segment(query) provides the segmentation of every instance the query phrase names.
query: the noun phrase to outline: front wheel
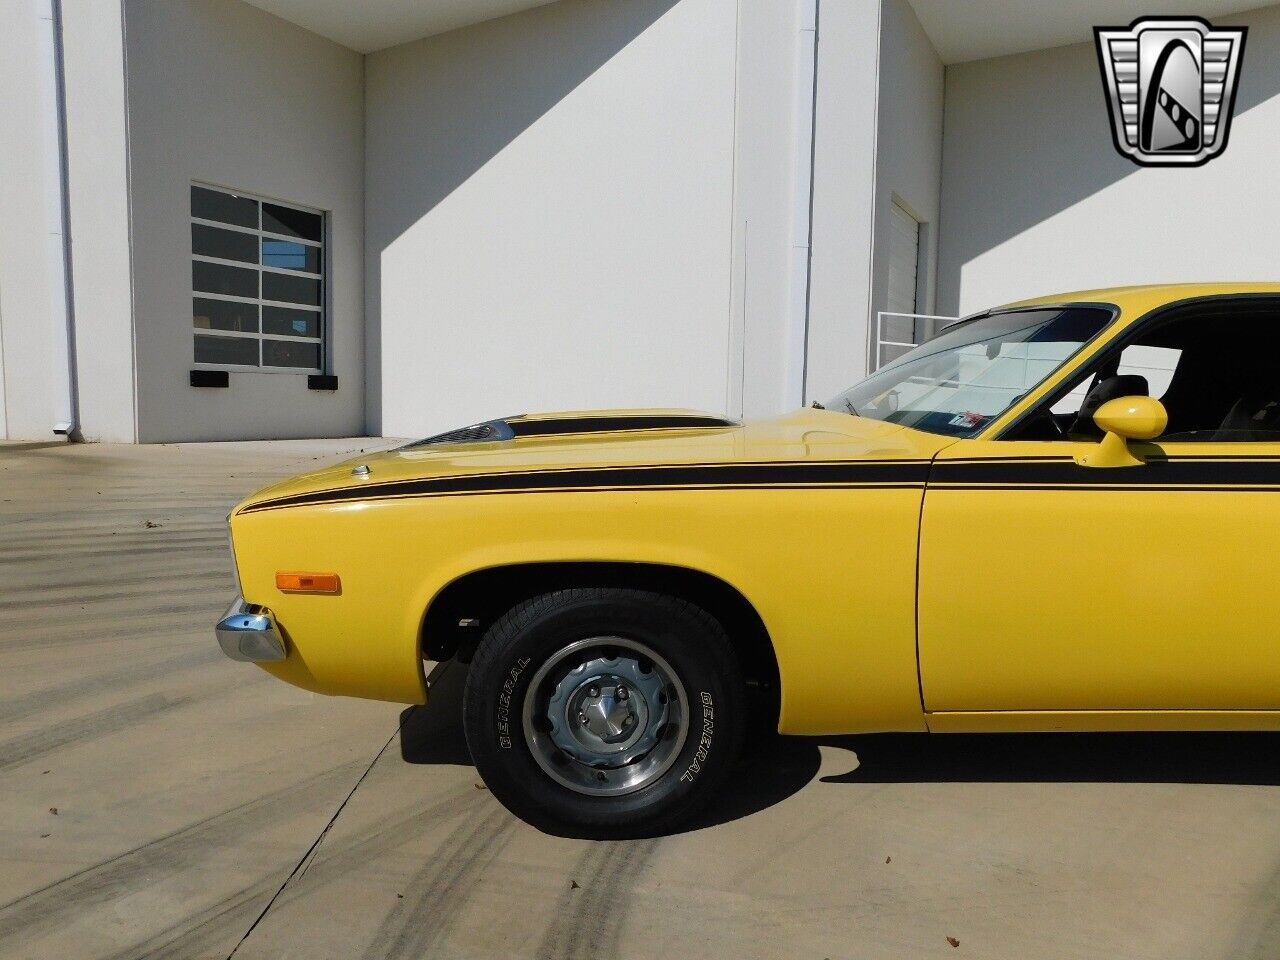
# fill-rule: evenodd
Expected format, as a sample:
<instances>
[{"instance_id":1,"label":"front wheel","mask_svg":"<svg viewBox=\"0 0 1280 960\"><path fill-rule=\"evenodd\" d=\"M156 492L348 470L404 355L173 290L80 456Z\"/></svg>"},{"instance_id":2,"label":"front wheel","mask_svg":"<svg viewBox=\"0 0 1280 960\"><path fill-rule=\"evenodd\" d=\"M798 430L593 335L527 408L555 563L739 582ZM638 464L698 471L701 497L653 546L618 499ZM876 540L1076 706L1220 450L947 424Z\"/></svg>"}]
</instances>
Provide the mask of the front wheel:
<instances>
[{"instance_id":1,"label":"front wheel","mask_svg":"<svg viewBox=\"0 0 1280 960\"><path fill-rule=\"evenodd\" d=\"M464 720L468 744L477 767L494 796L519 817L547 832L594 838L617 838L666 832L693 813L717 788L737 753L745 723L743 685L739 664L720 624L700 608L670 596L636 590L593 588L557 591L521 603L493 625L479 645L471 665L464 698Z\"/></svg>"}]
</instances>

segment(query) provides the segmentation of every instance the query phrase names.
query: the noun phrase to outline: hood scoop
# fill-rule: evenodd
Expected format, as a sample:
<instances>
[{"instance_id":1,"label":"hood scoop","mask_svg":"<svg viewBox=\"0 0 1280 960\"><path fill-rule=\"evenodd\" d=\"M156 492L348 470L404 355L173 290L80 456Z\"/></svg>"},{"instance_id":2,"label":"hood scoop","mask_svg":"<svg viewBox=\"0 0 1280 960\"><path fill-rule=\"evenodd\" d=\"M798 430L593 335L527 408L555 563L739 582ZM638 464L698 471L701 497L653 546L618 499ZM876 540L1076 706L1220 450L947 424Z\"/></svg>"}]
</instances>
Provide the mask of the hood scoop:
<instances>
[{"instance_id":1,"label":"hood scoop","mask_svg":"<svg viewBox=\"0 0 1280 960\"><path fill-rule=\"evenodd\" d=\"M715 416L692 413L634 413L545 416L524 415L489 421L455 429L409 444L407 448L466 443L480 443L510 440L515 438L678 429L715 429L740 426L738 422Z\"/></svg>"},{"instance_id":2,"label":"hood scoop","mask_svg":"<svg viewBox=\"0 0 1280 960\"><path fill-rule=\"evenodd\" d=\"M437 445L498 441L512 439L515 434L504 420L496 420L455 429L409 444L409 448Z\"/></svg>"}]
</instances>

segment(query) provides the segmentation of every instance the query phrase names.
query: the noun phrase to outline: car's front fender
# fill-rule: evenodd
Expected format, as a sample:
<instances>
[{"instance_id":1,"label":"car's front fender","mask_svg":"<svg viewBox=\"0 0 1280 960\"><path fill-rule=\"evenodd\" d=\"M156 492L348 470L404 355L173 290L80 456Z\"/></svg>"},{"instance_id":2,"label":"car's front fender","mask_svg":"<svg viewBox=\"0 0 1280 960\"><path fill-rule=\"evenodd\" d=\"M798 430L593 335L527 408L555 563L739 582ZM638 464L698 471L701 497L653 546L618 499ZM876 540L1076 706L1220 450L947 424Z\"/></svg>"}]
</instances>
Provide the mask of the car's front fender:
<instances>
[{"instance_id":1,"label":"car's front fender","mask_svg":"<svg viewBox=\"0 0 1280 960\"><path fill-rule=\"evenodd\" d=\"M918 488L856 489L694 489L557 491L415 498L299 507L237 515L233 527L245 599L272 608L290 649L286 661L262 666L282 679L319 692L419 703L425 698L420 646L421 619L440 590L473 571L530 563L643 563L683 568L715 577L736 589L756 609L774 645L782 687L781 730L800 733L923 728L916 669L914 630L915 547L921 492ZM274 575L283 570L339 573L342 589L338 596L282 594L275 589Z\"/></svg>"}]
</instances>

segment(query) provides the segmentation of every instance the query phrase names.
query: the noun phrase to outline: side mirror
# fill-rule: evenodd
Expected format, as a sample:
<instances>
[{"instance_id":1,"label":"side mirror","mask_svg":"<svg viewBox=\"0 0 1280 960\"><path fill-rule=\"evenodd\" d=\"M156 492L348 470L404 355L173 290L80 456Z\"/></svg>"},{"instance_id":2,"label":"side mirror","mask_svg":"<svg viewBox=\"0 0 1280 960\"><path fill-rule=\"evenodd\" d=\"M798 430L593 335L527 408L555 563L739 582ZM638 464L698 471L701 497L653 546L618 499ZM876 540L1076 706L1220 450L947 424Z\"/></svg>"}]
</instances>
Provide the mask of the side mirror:
<instances>
[{"instance_id":1,"label":"side mirror","mask_svg":"<svg viewBox=\"0 0 1280 960\"><path fill-rule=\"evenodd\" d=\"M1142 465L1144 461L1134 456L1128 447L1128 440L1153 440L1165 431L1168 421L1167 412L1160 401L1148 396L1128 396L1114 399L1102 404L1094 414L1094 422L1104 433L1103 440L1076 459L1081 466L1109 468Z\"/></svg>"}]
</instances>

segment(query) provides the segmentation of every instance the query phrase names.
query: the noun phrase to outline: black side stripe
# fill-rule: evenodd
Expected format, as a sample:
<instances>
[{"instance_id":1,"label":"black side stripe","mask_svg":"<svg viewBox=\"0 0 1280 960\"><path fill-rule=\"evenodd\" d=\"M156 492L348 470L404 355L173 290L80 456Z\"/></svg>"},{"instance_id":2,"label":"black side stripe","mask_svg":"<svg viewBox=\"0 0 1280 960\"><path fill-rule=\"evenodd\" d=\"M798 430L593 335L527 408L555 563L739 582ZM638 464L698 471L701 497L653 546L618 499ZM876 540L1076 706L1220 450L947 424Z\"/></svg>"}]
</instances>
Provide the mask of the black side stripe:
<instances>
[{"instance_id":1,"label":"black side stripe","mask_svg":"<svg viewBox=\"0 0 1280 960\"><path fill-rule=\"evenodd\" d=\"M711 416L661 415L642 416L604 416L536 419L526 420L512 418L505 421L516 437L666 429L687 428L721 428L738 426L734 421Z\"/></svg>"},{"instance_id":2,"label":"black side stripe","mask_svg":"<svg viewBox=\"0 0 1280 960\"><path fill-rule=\"evenodd\" d=\"M537 492L567 490L660 488L681 489L751 489L768 487L835 488L841 487L922 488L929 472L928 461L871 461L863 462L719 464L593 468L512 473L464 475L389 482L299 494L247 506L241 513L313 504L444 495Z\"/></svg>"},{"instance_id":3,"label":"black side stripe","mask_svg":"<svg viewBox=\"0 0 1280 960\"><path fill-rule=\"evenodd\" d=\"M1030 486L1048 488L1168 489L1172 488L1215 489L1280 487L1280 460L1274 459L1152 459L1140 467L1102 469L1082 466L1067 458L1038 460L936 461L929 478L930 487L982 487L1017 488Z\"/></svg>"},{"instance_id":4,"label":"black side stripe","mask_svg":"<svg viewBox=\"0 0 1280 960\"><path fill-rule=\"evenodd\" d=\"M451 495L507 494L561 491L656 489L906 489L927 487L940 490L1102 490L1231 492L1238 491L1280 492L1280 459L1239 458L1152 460L1142 467L1103 469L1084 467L1067 458L1041 458L1015 460L991 459L930 462L925 460L743 463L623 466L462 475L377 483L312 492L265 501L245 508L242 513L316 504Z\"/></svg>"},{"instance_id":5,"label":"black side stripe","mask_svg":"<svg viewBox=\"0 0 1280 960\"><path fill-rule=\"evenodd\" d=\"M1280 483L1273 485L1160 485L1156 486L1131 484L1116 485L1108 484L1075 484L942 484L929 486L930 492L973 491L1041 491L1064 492L1134 492L1269 493L1280 492Z\"/></svg>"}]
</instances>

